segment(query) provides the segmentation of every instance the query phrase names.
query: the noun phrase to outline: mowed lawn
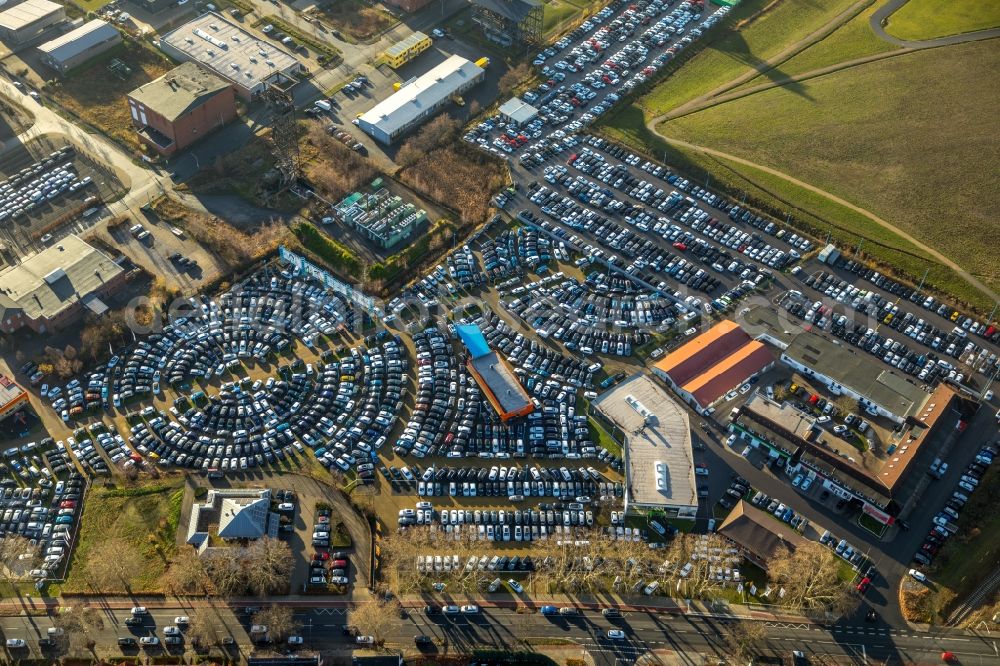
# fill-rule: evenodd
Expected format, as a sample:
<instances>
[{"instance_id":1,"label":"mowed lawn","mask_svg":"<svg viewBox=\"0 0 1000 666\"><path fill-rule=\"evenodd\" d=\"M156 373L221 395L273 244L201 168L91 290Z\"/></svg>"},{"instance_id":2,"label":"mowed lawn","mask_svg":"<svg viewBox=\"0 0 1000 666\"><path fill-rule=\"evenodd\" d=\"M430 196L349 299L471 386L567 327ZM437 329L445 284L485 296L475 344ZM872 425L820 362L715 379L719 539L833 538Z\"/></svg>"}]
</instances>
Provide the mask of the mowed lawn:
<instances>
[{"instance_id":1,"label":"mowed lawn","mask_svg":"<svg viewBox=\"0 0 1000 666\"><path fill-rule=\"evenodd\" d=\"M163 75L174 67L166 57L130 40L65 77L46 87L45 91L59 104L129 149L139 150L140 143L133 128L126 97L128 92ZM115 58L123 62L131 71L123 78L108 70L108 65Z\"/></svg>"},{"instance_id":2,"label":"mowed lawn","mask_svg":"<svg viewBox=\"0 0 1000 666\"><path fill-rule=\"evenodd\" d=\"M132 575L128 585L135 592L158 592L159 580L165 570L167 561L173 552L183 493L183 481L179 477L148 482L126 490L104 489L97 483L87 495L78 537L67 581L61 586L64 592L89 592L87 567L92 553L102 540L118 539L141 554L145 564Z\"/></svg>"},{"instance_id":3,"label":"mowed lawn","mask_svg":"<svg viewBox=\"0 0 1000 666\"><path fill-rule=\"evenodd\" d=\"M753 67L776 55L816 30L853 4L856 0L746 0L733 9L722 24L717 25L704 37L689 48L702 50L692 56L681 53L671 68L676 68L660 85L639 100L639 104L650 117L661 115L700 95L707 93L751 71ZM778 76L782 74L780 66L767 75Z\"/></svg>"},{"instance_id":4,"label":"mowed lawn","mask_svg":"<svg viewBox=\"0 0 1000 666\"><path fill-rule=\"evenodd\" d=\"M910 0L890 16L886 28L888 33L901 39L919 40L983 30L1000 26L1000 4L994 0Z\"/></svg>"},{"instance_id":5,"label":"mowed lawn","mask_svg":"<svg viewBox=\"0 0 1000 666\"><path fill-rule=\"evenodd\" d=\"M809 72L855 59L896 50L900 48L877 36L871 28L869 21L873 13L881 6L881 2L875 2L826 37L798 53L782 63L778 68L785 76L792 76ZM759 75L740 88L747 88L756 86L771 80L768 75Z\"/></svg>"},{"instance_id":6,"label":"mowed lawn","mask_svg":"<svg viewBox=\"0 0 1000 666\"><path fill-rule=\"evenodd\" d=\"M988 248L996 248L996 210L1000 205L994 180L1000 163L996 137L996 119L1000 110L1000 90L994 77L1000 62L1000 52L992 42L976 42L902 55L809 80L795 89L775 88L668 122L658 128L664 135L711 147L782 170L874 212L949 256L988 283L1000 288L1000 269Z\"/></svg>"}]
</instances>

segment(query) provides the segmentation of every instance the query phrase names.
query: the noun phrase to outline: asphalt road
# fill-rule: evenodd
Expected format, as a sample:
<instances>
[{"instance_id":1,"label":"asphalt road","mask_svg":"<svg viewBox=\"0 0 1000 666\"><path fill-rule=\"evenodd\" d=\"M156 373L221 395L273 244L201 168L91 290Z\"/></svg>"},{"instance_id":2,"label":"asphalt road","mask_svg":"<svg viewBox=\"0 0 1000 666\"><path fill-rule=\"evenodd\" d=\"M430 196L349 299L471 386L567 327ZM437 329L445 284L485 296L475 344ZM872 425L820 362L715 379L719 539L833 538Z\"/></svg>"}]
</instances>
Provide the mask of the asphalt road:
<instances>
[{"instance_id":1,"label":"asphalt road","mask_svg":"<svg viewBox=\"0 0 1000 666\"><path fill-rule=\"evenodd\" d=\"M597 664L634 663L642 655L653 650L672 650L685 656L722 654L732 626L738 619L716 617L628 612L613 622L596 611L587 611L569 618L517 613L513 610L489 608L474 616L427 616L416 610L393 626L384 637L387 646L412 650L416 634L434 638L433 652L462 652L471 647L517 648L529 643L578 645L592 656ZM762 653L780 656L795 648L816 656L825 655L907 663L936 661L944 650L952 651L965 663L995 663L998 637L956 632L925 633L860 624L824 626L763 621L767 633L759 646ZM298 610L295 616L307 648L331 653L352 650L354 640L342 632L347 619L343 608ZM153 610L143 626L131 629L121 625L128 611L104 611L104 628L92 633L100 653L118 653L117 637L157 635L163 641L163 627L172 625L176 614L194 615L195 610ZM8 617L0 619L4 638L25 638L32 652L38 651L37 641L51 624L48 618ZM248 616L221 608L216 621L219 636L232 636L236 642L230 651L248 654L252 649L248 634ZM625 631L625 639L609 639L606 634L611 627ZM163 647L150 651L156 655Z\"/></svg>"}]
</instances>

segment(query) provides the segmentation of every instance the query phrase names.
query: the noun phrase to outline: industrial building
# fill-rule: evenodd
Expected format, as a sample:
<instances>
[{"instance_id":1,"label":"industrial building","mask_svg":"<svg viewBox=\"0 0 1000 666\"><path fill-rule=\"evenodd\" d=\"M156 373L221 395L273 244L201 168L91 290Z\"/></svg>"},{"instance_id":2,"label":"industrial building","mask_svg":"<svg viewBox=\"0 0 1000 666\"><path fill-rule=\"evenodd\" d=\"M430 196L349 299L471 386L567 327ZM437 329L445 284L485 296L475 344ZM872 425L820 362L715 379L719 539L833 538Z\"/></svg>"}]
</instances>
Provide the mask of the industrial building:
<instances>
[{"instance_id":1,"label":"industrial building","mask_svg":"<svg viewBox=\"0 0 1000 666\"><path fill-rule=\"evenodd\" d=\"M481 81L485 75L485 58L476 64L458 55L452 55L446 60L416 79L406 84L393 94L359 117L358 126L380 143L391 144L398 138L428 119L449 102L454 96L459 95Z\"/></svg>"},{"instance_id":2,"label":"industrial building","mask_svg":"<svg viewBox=\"0 0 1000 666\"><path fill-rule=\"evenodd\" d=\"M0 421L4 421L9 417L15 414L29 403L28 395L19 385L6 375L0 374Z\"/></svg>"},{"instance_id":3,"label":"industrial building","mask_svg":"<svg viewBox=\"0 0 1000 666\"><path fill-rule=\"evenodd\" d=\"M786 524L776 520L771 516L741 499L719 526L717 532L740 550L744 558L766 571L771 559L792 553L807 540Z\"/></svg>"},{"instance_id":4,"label":"industrial building","mask_svg":"<svg viewBox=\"0 0 1000 666\"><path fill-rule=\"evenodd\" d=\"M473 10L473 21L481 27L486 38L504 47L513 47L517 49L524 49L540 43L541 39L543 19L543 4L537 0L472 0Z\"/></svg>"},{"instance_id":5,"label":"industrial building","mask_svg":"<svg viewBox=\"0 0 1000 666\"><path fill-rule=\"evenodd\" d=\"M61 74L82 64L121 43L122 39L121 34L114 26L100 19L94 19L57 38L42 44L37 47L45 64Z\"/></svg>"},{"instance_id":6,"label":"industrial building","mask_svg":"<svg viewBox=\"0 0 1000 666\"><path fill-rule=\"evenodd\" d=\"M258 98L271 84L285 91L298 82L296 75L305 70L300 62L292 55L270 43L258 38L215 12L208 12L180 26L160 39L160 47L168 56L180 62L195 62L232 84L237 95L248 101Z\"/></svg>"},{"instance_id":7,"label":"industrial building","mask_svg":"<svg viewBox=\"0 0 1000 666\"><path fill-rule=\"evenodd\" d=\"M232 85L195 63L187 61L159 78L143 85L130 92L128 98L131 117L141 140L162 155L171 155L187 147L233 120L237 115L235 92Z\"/></svg>"},{"instance_id":8,"label":"industrial building","mask_svg":"<svg viewBox=\"0 0 1000 666\"><path fill-rule=\"evenodd\" d=\"M851 396L865 409L901 424L925 402L927 394L920 385L904 374L895 372L880 364L873 364L870 355L856 349L827 339L819 334L807 330L798 334L781 355L782 362L816 382L825 386L833 394Z\"/></svg>"},{"instance_id":9,"label":"industrial building","mask_svg":"<svg viewBox=\"0 0 1000 666\"><path fill-rule=\"evenodd\" d=\"M104 313L108 308L100 299L119 287L126 276L123 269L109 257L75 235L69 235L50 247L32 256L25 257L20 264L11 266L0 272L0 331L9 334L26 327L38 333L46 333L61 329L75 322L85 308L96 314Z\"/></svg>"},{"instance_id":10,"label":"industrial building","mask_svg":"<svg viewBox=\"0 0 1000 666\"><path fill-rule=\"evenodd\" d=\"M456 331L469 353L467 367L488 400L503 422L529 414L534 411L534 405L506 359L490 348L481 330L477 325L456 325Z\"/></svg>"},{"instance_id":11,"label":"industrial building","mask_svg":"<svg viewBox=\"0 0 1000 666\"><path fill-rule=\"evenodd\" d=\"M677 394L701 414L705 414L730 391L773 366L774 358L764 344L753 339L733 321L724 320L681 346L653 365L653 373L669 384Z\"/></svg>"},{"instance_id":12,"label":"industrial building","mask_svg":"<svg viewBox=\"0 0 1000 666\"><path fill-rule=\"evenodd\" d=\"M418 55L431 47L433 42L429 36L422 32L415 32L387 48L383 54L385 62L390 68L397 69L413 59Z\"/></svg>"},{"instance_id":13,"label":"industrial building","mask_svg":"<svg viewBox=\"0 0 1000 666\"><path fill-rule=\"evenodd\" d=\"M358 192L353 193L340 202L335 208L337 217L383 249L388 249L411 237L423 222L427 221L427 213L411 202L404 202L402 197L393 194L383 186L382 179L377 179L372 184L373 193L365 194Z\"/></svg>"},{"instance_id":14,"label":"industrial building","mask_svg":"<svg viewBox=\"0 0 1000 666\"><path fill-rule=\"evenodd\" d=\"M65 7L49 0L26 0L0 12L0 41L12 47L23 45L39 37L44 31L52 26L62 22L66 20Z\"/></svg>"},{"instance_id":15,"label":"industrial building","mask_svg":"<svg viewBox=\"0 0 1000 666\"><path fill-rule=\"evenodd\" d=\"M698 507L690 426L687 411L647 375L639 373L623 381L591 402L591 414L605 424L613 438L622 443L625 471L625 512L663 512L669 517L694 520Z\"/></svg>"},{"instance_id":16,"label":"industrial building","mask_svg":"<svg viewBox=\"0 0 1000 666\"><path fill-rule=\"evenodd\" d=\"M512 125L520 128L535 119L538 115L538 109L520 99L519 97L513 97L499 107L499 114L507 121L508 125Z\"/></svg>"},{"instance_id":17,"label":"industrial building","mask_svg":"<svg viewBox=\"0 0 1000 666\"><path fill-rule=\"evenodd\" d=\"M762 451L771 459L784 458L786 473L803 475L833 494L850 502L879 522L890 524L917 501L923 472L941 449L950 446L949 440L961 434L963 401L951 387L941 384L924 402L888 447L889 459L875 472L850 456L837 453L846 443L821 425L814 415L801 411L788 403L779 403L757 392L734 413L729 429L738 437L733 447L750 446Z\"/></svg>"}]
</instances>

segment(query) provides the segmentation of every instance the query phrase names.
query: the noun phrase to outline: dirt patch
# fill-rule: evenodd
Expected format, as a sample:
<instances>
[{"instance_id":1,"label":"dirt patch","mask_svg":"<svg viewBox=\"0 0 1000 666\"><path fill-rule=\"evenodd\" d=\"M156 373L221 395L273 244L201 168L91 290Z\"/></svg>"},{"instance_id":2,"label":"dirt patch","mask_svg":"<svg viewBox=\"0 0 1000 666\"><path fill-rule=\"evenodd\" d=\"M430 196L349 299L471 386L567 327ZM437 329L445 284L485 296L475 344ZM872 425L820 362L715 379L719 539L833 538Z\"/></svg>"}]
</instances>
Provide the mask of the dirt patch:
<instances>
[{"instance_id":1,"label":"dirt patch","mask_svg":"<svg viewBox=\"0 0 1000 666\"><path fill-rule=\"evenodd\" d=\"M381 8L368 6L359 0L330 0L316 7L315 15L324 21L328 22L337 30L356 41L367 41L371 40L397 23L397 19Z\"/></svg>"}]
</instances>

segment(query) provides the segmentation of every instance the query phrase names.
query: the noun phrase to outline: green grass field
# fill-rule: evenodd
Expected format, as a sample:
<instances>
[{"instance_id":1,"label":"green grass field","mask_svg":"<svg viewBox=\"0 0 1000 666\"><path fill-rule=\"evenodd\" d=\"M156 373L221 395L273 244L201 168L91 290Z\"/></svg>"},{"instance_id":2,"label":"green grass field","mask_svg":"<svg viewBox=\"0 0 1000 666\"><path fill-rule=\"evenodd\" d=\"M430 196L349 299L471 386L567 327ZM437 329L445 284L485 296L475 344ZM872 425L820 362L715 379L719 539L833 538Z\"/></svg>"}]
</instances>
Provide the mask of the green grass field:
<instances>
[{"instance_id":1,"label":"green grass field","mask_svg":"<svg viewBox=\"0 0 1000 666\"><path fill-rule=\"evenodd\" d=\"M183 484L180 477L154 482L120 493L95 486L87 497L68 578L61 588L65 592L89 592L87 569L90 554L100 541L107 539L120 539L138 552L146 564L135 571L129 582L130 587L134 592L157 591L158 582L175 547L175 535L180 514Z\"/></svg>"},{"instance_id":2,"label":"green grass field","mask_svg":"<svg viewBox=\"0 0 1000 666\"><path fill-rule=\"evenodd\" d=\"M665 123L658 129L666 135L721 150L782 170L876 213L964 265L986 282L1000 287L1000 274L990 254L979 249L995 246L993 212L998 204L993 179L1000 157L990 146L996 146L994 128L982 119L997 117L996 88L987 85L1000 62L1000 54L990 42L978 42L912 53L810 80L795 89L776 88Z\"/></svg>"},{"instance_id":3,"label":"green grass field","mask_svg":"<svg viewBox=\"0 0 1000 666\"><path fill-rule=\"evenodd\" d=\"M886 28L888 33L901 39L920 40L982 30L1000 26L1000 4L994 1L974 0L949 0L945 2L938 0L910 0L890 16Z\"/></svg>"},{"instance_id":4,"label":"green grass field","mask_svg":"<svg viewBox=\"0 0 1000 666\"><path fill-rule=\"evenodd\" d=\"M878 37L870 27L869 20L881 3L876 2L822 40L805 49L782 63L779 68L782 73L789 76L797 75L851 60L876 54L899 50L896 46ZM741 88L752 87L766 82L771 79L760 74Z\"/></svg>"},{"instance_id":5,"label":"green grass field","mask_svg":"<svg viewBox=\"0 0 1000 666\"><path fill-rule=\"evenodd\" d=\"M544 0L542 32L548 42L553 37L566 32L585 18L593 14L603 6L602 0Z\"/></svg>"},{"instance_id":6,"label":"green grass field","mask_svg":"<svg viewBox=\"0 0 1000 666\"><path fill-rule=\"evenodd\" d=\"M927 284L981 309L991 308L992 304L987 297L959 277L954 271L933 261L922 251L904 239L874 224L867 218L828 199L765 172L699 152L678 148L665 142L646 128L641 110L633 106L625 108L598 131L614 140L633 146L701 183L711 174L711 187L728 192L735 199L746 197L776 219L784 219L790 212L792 224L821 238L829 234L832 241L845 249L854 249L862 241L864 259L878 263L886 273L890 267L898 274L910 277L920 276L929 269Z\"/></svg>"},{"instance_id":7,"label":"green grass field","mask_svg":"<svg viewBox=\"0 0 1000 666\"><path fill-rule=\"evenodd\" d=\"M700 95L707 93L749 71L757 64L779 53L785 48L807 36L851 5L857 0L746 0L729 14L724 25L716 26L704 39L703 49L692 56L686 57L682 54L671 68L676 70L651 92L640 99L639 103L649 116L660 115ZM767 75L780 75L782 71L780 67Z\"/></svg>"}]
</instances>

